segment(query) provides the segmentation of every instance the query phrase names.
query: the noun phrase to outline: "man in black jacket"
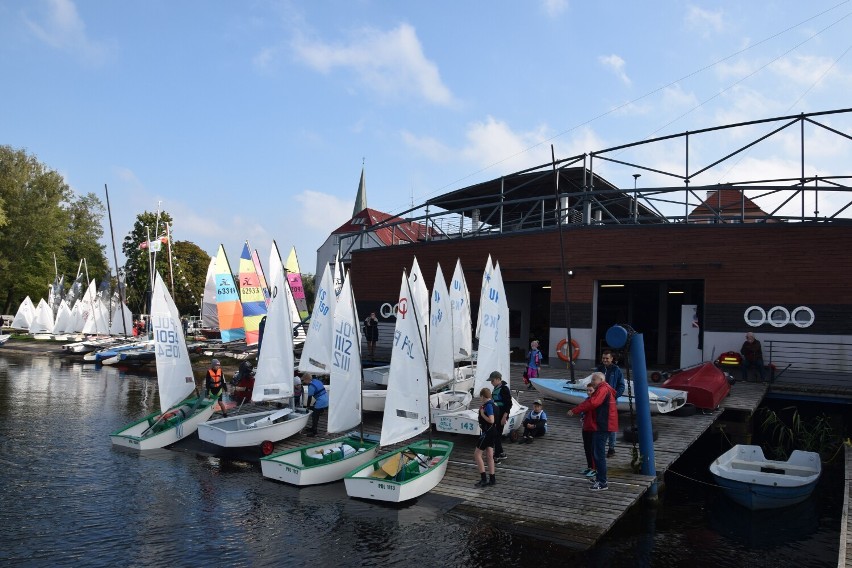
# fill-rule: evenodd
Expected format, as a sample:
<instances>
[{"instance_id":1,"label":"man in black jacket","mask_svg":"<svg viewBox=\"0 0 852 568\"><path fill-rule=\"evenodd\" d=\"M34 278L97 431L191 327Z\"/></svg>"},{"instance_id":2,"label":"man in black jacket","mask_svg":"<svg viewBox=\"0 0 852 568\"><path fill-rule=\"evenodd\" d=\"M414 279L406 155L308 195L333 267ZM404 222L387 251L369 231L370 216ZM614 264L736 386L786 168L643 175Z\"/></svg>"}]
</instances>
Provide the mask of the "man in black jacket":
<instances>
[{"instance_id":1,"label":"man in black jacket","mask_svg":"<svg viewBox=\"0 0 852 568\"><path fill-rule=\"evenodd\" d=\"M500 462L508 457L503 450L501 438L503 429L509 418L512 405L512 398L510 390L507 384L502 378L502 374L498 371L494 371L490 373L489 380L493 386L492 399L495 405L495 424L498 428L495 444L494 457L496 462Z\"/></svg>"}]
</instances>

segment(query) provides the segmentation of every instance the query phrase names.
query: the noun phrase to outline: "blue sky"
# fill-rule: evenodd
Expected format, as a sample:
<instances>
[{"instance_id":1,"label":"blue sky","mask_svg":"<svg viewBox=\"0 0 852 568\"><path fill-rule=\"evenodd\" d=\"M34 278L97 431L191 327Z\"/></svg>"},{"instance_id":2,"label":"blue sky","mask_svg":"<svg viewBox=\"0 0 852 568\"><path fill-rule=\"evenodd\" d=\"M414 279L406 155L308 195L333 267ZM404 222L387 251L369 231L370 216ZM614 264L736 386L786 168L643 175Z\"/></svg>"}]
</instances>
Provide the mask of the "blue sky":
<instances>
[{"instance_id":1,"label":"blue sky","mask_svg":"<svg viewBox=\"0 0 852 568\"><path fill-rule=\"evenodd\" d=\"M76 192L103 195L108 183L118 241L131 229L136 213L162 205L175 219L174 238L193 241L213 255L220 241L234 260L246 239L266 258L273 237L284 254L296 246L304 272L314 272L316 250L330 233L350 217L364 158L369 206L393 214L438 194L549 161L551 143L562 157L658 136L740 121L852 106L852 2L732 2L585 2L562 0L511 2L406 2L168 1L6 0L0 4L1 143L25 149L62 174ZM756 176L797 168L794 142L746 156L734 166ZM819 171L831 170L833 162L848 161L848 154L829 146L809 157ZM632 173L613 169L601 173L621 187L633 187ZM672 160L662 152L643 157L661 167ZM852 134L847 123L835 127Z\"/></svg>"}]
</instances>

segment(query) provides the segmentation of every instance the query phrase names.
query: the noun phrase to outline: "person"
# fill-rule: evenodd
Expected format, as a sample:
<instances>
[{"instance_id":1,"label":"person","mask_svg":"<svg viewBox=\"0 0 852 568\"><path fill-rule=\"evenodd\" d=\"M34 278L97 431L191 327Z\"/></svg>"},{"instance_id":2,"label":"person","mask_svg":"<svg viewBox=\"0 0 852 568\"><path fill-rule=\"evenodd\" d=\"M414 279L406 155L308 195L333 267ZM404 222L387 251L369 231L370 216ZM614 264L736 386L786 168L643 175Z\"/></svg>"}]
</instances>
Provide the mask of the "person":
<instances>
[{"instance_id":1,"label":"person","mask_svg":"<svg viewBox=\"0 0 852 568\"><path fill-rule=\"evenodd\" d=\"M481 405L478 414L478 420L480 428L480 433L474 453L474 459L481 477L480 481L474 487L482 488L496 484L496 479L494 453L494 441L498 432L495 422L495 406L491 397L491 390L485 387L480 390ZM486 479L486 464L482 457L485 452L490 480Z\"/></svg>"},{"instance_id":2,"label":"person","mask_svg":"<svg viewBox=\"0 0 852 568\"><path fill-rule=\"evenodd\" d=\"M546 413L543 409L542 401L538 399L533 402L533 408L529 410L522 423L523 427L523 439L524 443L533 443L533 438L543 436L547 430L547 417Z\"/></svg>"},{"instance_id":3,"label":"person","mask_svg":"<svg viewBox=\"0 0 852 568\"><path fill-rule=\"evenodd\" d=\"M237 372L232 379L232 383L234 386L234 393L233 397L235 401L240 403L251 400L252 393L255 380L255 372L253 365L250 361L243 361L240 365Z\"/></svg>"},{"instance_id":4,"label":"person","mask_svg":"<svg viewBox=\"0 0 852 568\"><path fill-rule=\"evenodd\" d=\"M300 376L297 374L293 377L294 385L293 406L296 408L303 406L303 388Z\"/></svg>"},{"instance_id":5,"label":"person","mask_svg":"<svg viewBox=\"0 0 852 568\"><path fill-rule=\"evenodd\" d=\"M181 319L182 328L183 332L185 338L186 337L188 332L188 321L186 317L182 317Z\"/></svg>"},{"instance_id":6,"label":"person","mask_svg":"<svg viewBox=\"0 0 852 568\"><path fill-rule=\"evenodd\" d=\"M585 412L580 414L582 426L582 437L587 466L585 470L580 473L589 478L595 478L597 473L594 460L593 449L594 417L594 412ZM590 382L586 387L587 399L591 397L595 389L594 385Z\"/></svg>"},{"instance_id":7,"label":"person","mask_svg":"<svg viewBox=\"0 0 852 568\"><path fill-rule=\"evenodd\" d=\"M747 332L745 341L742 346L740 351L743 356L741 365L742 375L742 380L747 382L749 369L752 367L756 367L759 373L760 379L765 382L765 374L761 343L754 336L753 332Z\"/></svg>"},{"instance_id":8,"label":"person","mask_svg":"<svg viewBox=\"0 0 852 568\"><path fill-rule=\"evenodd\" d=\"M605 375L599 371L592 374L591 383L594 387L594 391L590 397L568 412L569 415L578 415L585 412L591 414L589 425L592 429L593 454L596 472L596 476L590 479L593 483L590 489L594 491L608 490L606 455L606 445L609 433L618 431L618 418L615 391L606 381Z\"/></svg>"},{"instance_id":9,"label":"person","mask_svg":"<svg viewBox=\"0 0 852 568\"><path fill-rule=\"evenodd\" d=\"M371 312L369 316L364 321L364 329L365 339L367 343L368 351L368 355L371 360L373 360L375 356L375 350L378 337L378 321L375 312Z\"/></svg>"},{"instance_id":10,"label":"person","mask_svg":"<svg viewBox=\"0 0 852 568\"><path fill-rule=\"evenodd\" d=\"M267 317L265 314L260 321L258 331L259 332L258 339L258 346L257 357L259 358L262 347L262 345L265 329Z\"/></svg>"},{"instance_id":11,"label":"person","mask_svg":"<svg viewBox=\"0 0 852 568\"><path fill-rule=\"evenodd\" d=\"M224 379L223 374L219 360L214 358L211 362L211 367L206 373L206 385L207 397L219 402L221 412L224 417L228 416L222 399L223 393L227 393L227 385Z\"/></svg>"},{"instance_id":12,"label":"person","mask_svg":"<svg viewBox=\"0 0 852 568\"><path fill-rule=\"evenodd\" d=\"M513 402L510 390L507 384L502 378L502 374L498 371L494 371L490 373L489 379L493 388L491 395L495 406L495 424L497 428L494 451L495 461L499 463L507 458L502 446L501 440L504 426L508 421Z\"/></svg>"},{"instance_id":13,"label":"person","mask_svg":"<svg viewBox=\"0 0 852 568\"><path fill-rule=\"evenodd\" d=\"M528 358L528 363L525 378L525 382L529 391L533 386L529 379L535 378L539 376L539 371L541 364L541 352L539 349L539 340L533 340L530 344L530 350Z\"/></svg>"},{"instance_id":14,"label":"person","mask_svg":"<svg viewBox=\"0 0 852 568\"><path fill-rule=\"evenodd\" d=\"M620 397L624 394L626 387L626 383L622 371L614 362L614 356L611 350L606 349L602 352L601 363L596 370L605 374L606 382L616 391L616 397ZM608 442L608 449L607 458L615 457L616 432L611 432Z\"/></svg>"},{"instance_id":15,"label":"person","mask_svg":"<svg viewBox=\"0 0 852 568\"><path fill-rule=\"evenodd\" d=\"M307 393L307 404L308 408L313 410L312 423L307 436L312 437L317 435L318 431L318 424L320 417L328 407L329 401L328 393L324 385L320 380L313 377L310 373L307 372L302 375L301 380L303 387ZM313 405L310 404L313 397Z\"/></svg>"}]
</instances>

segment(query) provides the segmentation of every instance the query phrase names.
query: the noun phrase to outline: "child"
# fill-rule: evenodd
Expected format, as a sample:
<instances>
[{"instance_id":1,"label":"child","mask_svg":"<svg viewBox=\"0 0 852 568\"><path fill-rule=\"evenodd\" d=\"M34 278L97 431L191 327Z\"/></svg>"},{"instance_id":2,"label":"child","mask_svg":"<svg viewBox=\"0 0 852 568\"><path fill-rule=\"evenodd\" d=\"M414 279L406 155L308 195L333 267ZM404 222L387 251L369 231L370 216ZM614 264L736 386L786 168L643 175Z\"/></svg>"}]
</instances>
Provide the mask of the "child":
<instances>
[{"instance_id":1,"label":"child","mask_svg":"<svg viewBox=\"0 0 852 568\"><path fill-rule=\"evenodd\" d=\"M595 430L594 413L590 411L580 415L582 423L582 436L585 455L587 464L587 468L581 473L592 480L596 475L596 471L593 453L593 435ZM586 387L587 396L591 397L595 390L594 384L589 383Z\"/></svg>"},{"instance_id":2,"label":"child","mask_svg":"<svg viewBox=\"0 0 852 568\"><path fill-rule=\"evenodd\" d=\"M495 425L495 407L491 395L491 390L486 387L481 389L480 396L482 401L478 418L480 429L480 435L474 453L474 459L482 479L474 486L480 488L496 485L494 454L494 441L499 429ZM486 479L485 465L483 457L485 451L490 479Z\"/></svg>"},{"instance_id":3,"label":"child","mask_svg":"<svg viewBox=\"0 0 852 568\"><path fill-rule=\"evenodd\" d=\"M534 437L539 437L544 435L547 430L547 416L543 409L541 400L534 400L533 407L527 414L523 421L523 443L532 443Z\"/></svg>"},{"instance_id":4,"label":"child","mask_svg":"<svg viewBox=\"0 0 852 568\"><path fill-rule=\"evenodd\" d=\"M539 340L535 340L531 342L527 369L524 377L524 381L527 385L528 390L534 388L529 380L529 379L538 377L538 373L541 363L541 353L539 349Z\"/></svg>"}]
</instances>

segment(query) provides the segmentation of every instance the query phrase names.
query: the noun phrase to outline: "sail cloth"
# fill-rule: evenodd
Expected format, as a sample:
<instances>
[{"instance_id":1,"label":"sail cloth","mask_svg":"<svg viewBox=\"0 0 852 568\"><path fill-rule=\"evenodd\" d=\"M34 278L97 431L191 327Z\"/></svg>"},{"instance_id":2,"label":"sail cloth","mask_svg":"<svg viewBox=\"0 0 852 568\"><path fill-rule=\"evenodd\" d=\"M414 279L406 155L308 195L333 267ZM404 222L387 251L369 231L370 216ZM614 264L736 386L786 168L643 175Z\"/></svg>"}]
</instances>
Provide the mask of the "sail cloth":
<instances>
[{"instance_id":1,"label":"sail cloth","mask_svg":"<svg viewBox=\"0 0 852 568\"><path fill-rule=\"evenodd\" d=\"M155 279L151 307L151 322L154 340L159 394L161 412L165 412L188 396L196 387L192 368L189 358L179 314L174 302L158 271Z\"/></svg>"},{"instance_id":2,"label":"sail cloth","mask_svg":"<svg viewBox=\"0 0 852 568\"><path fill-rule=\"evenodd\" d=\"M449 293L452 313L452 318L454 361L470 360L472 356L472 334L470 300L469 292L460 260L457 261Z\"/></svg>"},{"instance_id":3,"label":"sail cloth","mask_svg":"<svg viewBox=\"0 0 852 568\"><path fill-rule=\"evenodd\" d=\"M25 330L29 330L31 324L35 316L35 308L29 296L26 296L24 300L21 303L10 327L14 329Z\"/></svg>"},{"instance_id":4,"label":"sail cloth","mask_svg":"<svg viewBox=\"0 0 852 568\"><path fill-rule=\"evenodd\" d=\"M296 305L286 268L284 266L285 278L287 281L287 286L285 290L289 304L292 325L291 329L294 335L294 344L298 342L304 342L307 332L306 327ZM278 266L283 267L281 256L275 240L273 240L270 252L269 263L269 267Z\"/></svg>"},{"instance_id":5,"label":"sail cloth","mask_svg":"<svg viewBox=\"0 0 852 568\"><path fill-rule=\"evenodd\" d=\"M433 386L450 381L453 377L454 364L452 320L451 316L450 297L441 267L438 262L430 305L429 348L429 357L428 362Z\"/></svg>"},{"instance_id":6,"label":"sail cloth","mask_svg":"<svg viewBox=\"0 0 852 568\"><path fill-rule=\"evenodd\" d=\"M480 331L482 323L482 306L485 299L493 270L493 265L491 256L489 253L487 260L485 269L483 273L482 282L480 292L480 297L479 308L477 314L477 320L475 332L475 337L480 338Z\"/></svg>"},{"instance_id":7,"label":"sail cloth","mask_svg":"<svg viewBox=\"0 0 852 568\"><path fill-rule=\"evenodd\" d=\"M490 372L499 371L502 375L504 381L509 385L510 358L508 316L508 306L505 294L499 263L496 263L487 284L480 308L482 319L479 341L478 357L476 367L474 392L478 393L484 387L490 387L489 378Z\"/></svg>"},{"instance_id":8,"label":"sail cloth","mask_svg":"<svg viewBox=\"0 0 852 568\"><path fill-rule=\"evenodd\" d=\"M115 307L112 316L109 332L110 335L128 336L132 335L133 325L133 316L126 304L122 303Z\"/></svg>"},{"instance_id":9,"label":"sail cloth","mask_svg":"<svg viewBox=\"0 0 852 568\"><path fill-rule=\"evenodd\" d=\"M239 269L240 295L242 306L246 342L248 346L257 345L259 338L259 330L260 322L267 312L266 303L260 283L259 276L255 268L248 242L246 241L240 257Z\"/></svg>"},{"instance_id":10,"label":"sail cloth","mask_svg":"<svg viewBox=\"0 0 852 568\"><path fill-rule=\"evenodd\" d=\"M84 286L83 281L84 277L83 273L79 273L65 297L68 304L69 309L72 310L84 292Z\"/></svg>"},{"instance_id":11,"label":"sail cloth","mask_svg":"<svg viewBox=\"0 0 852 568\"><path fill-rule=\"evenodd\" d=\"M264 331L264 342L259 354L258 363L252 395L252 402L260 402L293 397L293 377L294 359L290 307L286 295L288 287L281 262L270 267L272 282L270 291L271 299Z\"/></svg>"},{"instance_id":12,"label":"sail cloth","mask_svg":"<svg viewBox=\"0 0 852 568\"><path fill-rule=\"evenodd\" d=\"M59 334L70 333L74 331L74 317L65 299L61 299L54 324L54 333Z\"/></svg>"},{"instance_id":13,"label":"sail cloth","mask_svg":"<svg viewBox=\"0 0 852 568\"><path fill-rule=\"evenodd\" d=\"M269 286L263 267L260 261L258 253L255 248L251 253L252 261L259 278L259 282L263 295L267 310L271 301ZM272 273L270 271L270 282L272 277ZM271 271L272 267L270 265L269 270Z\"/></svg>"},{"instance_id":14,"label":"sail cloth","mask_svg":"<svg viewBox=\"0 0 852 568\"><path fill-rule=\"evenodd\" d=\"M209 329L219 329L219 322L217 306L216 277L216 257L212 257L210 261L205 280L205 285L202 300L201 318L202 328Z\"/></svg>"},{"instance_id":15,"label":"sail cloth","mask_svg":"<svg viewBox=\"0 0 852 568\"><path fill-rule=\"evenodd\" d=\"M398 304L398 311L392 348L386 400L380 444L385 446L407 440L426 430L429 426L429 392L425 354L420 337L422 317L418 312L417 302L413 299L407 275L403 272Z\"/></svg>"},{"instance_id":16,"label":"sail cloth","mask_svg":"<svg viewBox=\"0 0 852 568\"><path fill-rule=\"evenodd\" d=\"M428 334L425 329L426 325L429 320L429 311L430 295L415 255L409 279L411 288L412 298L417 304L420 330L420 335L427 353L428 353Z\"/></svg>"},{"instance_id":17,"label":"sail cloth","mask_svg":"<svg viewBox=\"0 0 852 568\"><path fill-rule=\"evenodd\" d=\"M301 320L305 320L309 316L303 282L295 247L292 247L285 266L287 273L287 277L299 315Z\"/></svg>"},{"instance_id":18,"label":"sail cloth","mask_svg":"<svg viewBox=\"0 0 852 568\"><path fill-rule=\"evenodd\" d=\"M327 429L329 433L343 432L356 426L361 422L361 359L360 354L361 336L350 279L347 277L342 287L333 319L333 346L331 359L328 422ZM330 290L325 295L334 297Z\"/></svg>"},{"instance_id":19,"label":"sail cloth","mask_svg":"<svg viewBox=\"0 0 852 568\"><path fill-rule=\"evenodd\" d=\"M334 314L339 300L334 291L331 269L327 266L323 272L322 278L316 292L316 296L310 325L299 362L299 371L317 374L330 374L333 336L334 332Z\"/></svg>"},{"instance_id":20,"label":"sail cloth","mask_svg":"<svg viewBox=\"0 0 852 568\"><path fill-rule=\"evenodd\" d=\"M46 301L42 298L36 308L34 316L29 328L29 334L44 333L53 333L54 327L54 319L53 310Z\"/></svg>"},{"instance_id":21,"label":"sail cloth","mask_svg":"<svg viewBox=\"0 0 852 568\"><path fill-rule=\"evenodd\" d=\"M216 303L219 320L219 326L222 342L230 342L245 339L245 333L242 307L228 260L223 246L220 244L216 259Z\"/></svg>"}]
</instances>

